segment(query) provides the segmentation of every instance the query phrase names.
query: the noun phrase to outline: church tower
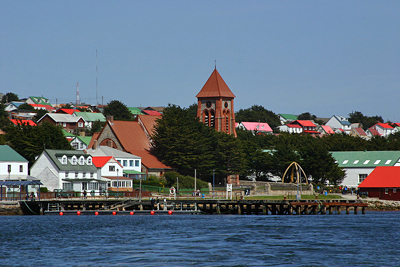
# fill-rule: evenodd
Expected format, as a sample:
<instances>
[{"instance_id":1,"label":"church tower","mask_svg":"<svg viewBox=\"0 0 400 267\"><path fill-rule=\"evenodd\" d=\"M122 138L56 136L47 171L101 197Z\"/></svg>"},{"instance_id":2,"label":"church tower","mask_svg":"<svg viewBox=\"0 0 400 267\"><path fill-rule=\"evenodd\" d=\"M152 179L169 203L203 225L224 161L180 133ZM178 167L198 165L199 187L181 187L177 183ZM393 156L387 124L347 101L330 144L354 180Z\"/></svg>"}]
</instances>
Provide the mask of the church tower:
<instances>
[{"instance_id":1,"label":"church tower","mask_svg":"<svg viewBox=\"0 0 400 267\"><path fill-rule=\"evenodd\" d=\"M197 117L207 126L214 128L218 131L233 135L236 137L235 125L234 102L235 95L231 91L220 75L216 68L215 68L211 75L201 90L196 96L198 100L198 106Z\"/></svg>"}]
</instances>

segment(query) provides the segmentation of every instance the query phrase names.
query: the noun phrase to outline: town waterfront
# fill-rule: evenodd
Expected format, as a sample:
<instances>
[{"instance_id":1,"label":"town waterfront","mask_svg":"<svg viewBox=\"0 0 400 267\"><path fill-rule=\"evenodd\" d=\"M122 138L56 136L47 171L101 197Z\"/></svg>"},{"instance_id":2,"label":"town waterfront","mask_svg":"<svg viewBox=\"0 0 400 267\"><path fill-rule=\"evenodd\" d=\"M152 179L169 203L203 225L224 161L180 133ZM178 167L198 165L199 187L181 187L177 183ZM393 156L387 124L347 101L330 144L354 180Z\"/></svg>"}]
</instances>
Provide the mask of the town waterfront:
<instances>
[{"instance_id":1,"label":"town waterfront","mask_svg":"<svg viewBox=\"0 0 400 267\"><path fill-rule=\"evenodd\" d=\"M365 215L334 215L292 216L218 215L124 216L0 216L0 266L130 266L134 265L153 266L331 266L400 266L398 260L400 253L397 245L400 239L400 211L367 211Z\"/></svg>"}]
</instances>

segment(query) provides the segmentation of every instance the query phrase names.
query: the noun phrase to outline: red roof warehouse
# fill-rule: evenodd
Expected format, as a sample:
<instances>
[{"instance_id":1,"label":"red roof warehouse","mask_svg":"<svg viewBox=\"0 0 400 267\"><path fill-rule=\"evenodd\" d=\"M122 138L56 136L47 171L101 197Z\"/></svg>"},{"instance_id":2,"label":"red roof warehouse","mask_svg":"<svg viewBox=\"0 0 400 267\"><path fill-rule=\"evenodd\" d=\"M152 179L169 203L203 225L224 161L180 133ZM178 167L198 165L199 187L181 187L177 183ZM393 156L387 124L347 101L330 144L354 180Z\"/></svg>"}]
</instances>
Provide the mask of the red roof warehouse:
<instances>
[{"instance_id":1,"label":"red roof warehouse","mask_svg":"<svg viewBox=\"0 0 400 267\"><path fill-rule=\"evenodd\" d=\"M372 171L358 187L361 192L368 192L368 197L376 197L380 199L389 200L400 200L400 166L378 166Z\"/></svg>"}]
</instances>

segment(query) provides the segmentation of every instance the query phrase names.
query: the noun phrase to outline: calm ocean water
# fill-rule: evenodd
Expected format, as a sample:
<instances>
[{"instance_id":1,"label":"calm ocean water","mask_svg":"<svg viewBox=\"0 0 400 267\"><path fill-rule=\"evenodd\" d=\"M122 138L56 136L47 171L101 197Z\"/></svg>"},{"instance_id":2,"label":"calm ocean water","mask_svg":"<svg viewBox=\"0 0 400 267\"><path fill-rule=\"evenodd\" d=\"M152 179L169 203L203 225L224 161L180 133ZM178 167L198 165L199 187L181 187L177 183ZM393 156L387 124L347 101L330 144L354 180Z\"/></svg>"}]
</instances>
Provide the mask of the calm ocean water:
<instances>
[{"instance_id":1,"label":"calm ocean water","mask_svg":"<svg viewBox=\"0 0 400 267\"><path fill-rule=\"evenodd\" d=\"M223 215L120 216L0 216L0 266L185 266L364 266L400 266L400 212L367 212L366 214L350 215L269 216Z\"/></svg>"}]
</instances>

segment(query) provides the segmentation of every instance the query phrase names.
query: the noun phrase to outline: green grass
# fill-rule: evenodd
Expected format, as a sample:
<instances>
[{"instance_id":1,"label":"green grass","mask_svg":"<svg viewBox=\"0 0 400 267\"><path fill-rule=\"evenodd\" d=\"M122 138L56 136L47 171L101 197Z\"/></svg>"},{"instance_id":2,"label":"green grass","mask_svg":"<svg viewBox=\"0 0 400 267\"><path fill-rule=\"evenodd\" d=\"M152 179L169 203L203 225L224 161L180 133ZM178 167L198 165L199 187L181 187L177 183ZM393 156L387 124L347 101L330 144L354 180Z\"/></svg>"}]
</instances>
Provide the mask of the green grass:
<instances>
[{"instance_id":1,"label":"green grass","mask_svg":"<svg viewBox=\"0 0 400 267\"><path fill-rule=\"evenodd\" d=\"M248 200L284 200L284 196L246 196L245 199ZM342 199L342 197L338 195L330 195L328 194L327 196L323 195L318 195L318 200L329 200ZM316 199L315 195L301 195L301 200L314 200ZM296 200L296 196L294 195L290 196L289 196L285 199L290 200Z\"/></svg>"}]
</instances>

